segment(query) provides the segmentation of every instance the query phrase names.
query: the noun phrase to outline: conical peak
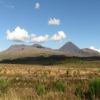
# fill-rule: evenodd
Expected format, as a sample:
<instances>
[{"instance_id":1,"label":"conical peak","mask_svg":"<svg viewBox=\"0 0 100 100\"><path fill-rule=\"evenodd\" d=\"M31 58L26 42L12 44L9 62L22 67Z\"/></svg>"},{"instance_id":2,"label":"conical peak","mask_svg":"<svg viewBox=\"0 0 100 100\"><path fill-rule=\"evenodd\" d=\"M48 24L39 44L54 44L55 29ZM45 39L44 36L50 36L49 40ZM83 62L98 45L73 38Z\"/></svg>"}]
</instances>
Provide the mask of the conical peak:
<instances>
[{"instance_id":1,"label":"conical peak","mask_svg":"<svg viewBox=\"0 0 100 100\"><path fill-rule=\"evenodd\" d=\"M66 44L62 46L59 50L63 52L67 52L74 53L74 54L79 52L80 50L80 48L79 48L74 44L71 42L67 42Z\"/></svg>"}]
</instances>

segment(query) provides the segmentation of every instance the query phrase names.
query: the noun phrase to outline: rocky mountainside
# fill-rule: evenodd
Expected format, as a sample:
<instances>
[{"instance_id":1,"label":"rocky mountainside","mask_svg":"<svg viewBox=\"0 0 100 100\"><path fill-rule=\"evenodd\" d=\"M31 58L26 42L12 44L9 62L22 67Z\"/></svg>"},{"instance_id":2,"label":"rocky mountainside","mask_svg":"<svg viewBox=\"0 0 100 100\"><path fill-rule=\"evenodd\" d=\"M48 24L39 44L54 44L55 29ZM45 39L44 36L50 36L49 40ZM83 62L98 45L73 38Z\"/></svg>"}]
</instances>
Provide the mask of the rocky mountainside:
<instances>
[{"instance_id":1,"label":"rocky mountainside","mask_svg":"<svg viewBox=\"0 0 100 100\"><path fill-rule=\"evenodd\" d=\"M0 60L9 59L15 59L19 58L32 57L45 56L46 57L52 55L64 55L64 53L60 51L55 50L45 47L42 46L38 44L35 44L31 46L23 45L13 45L6 50L1 52L0 53ZM65 54L68 55L70 54Z\"/></svg>"},{"instance_id":2,"label":"rocky mountainside","mask_svg":"<svg viewBox=\"0 0 100 100\"><path fill-rule=\"evenodd\" d=\"M71 42L67 42L67 43L60 48L61 49L56 50L42 46L39 44L35 44L30 46L22 44L23 45L13 45L6 50L1 52L0 53L0 61L6 59L15 59L19 58L32 57L37 57L42 56L47 57L53 55L57 55L72 56L84 56L82 57L87 56L100 56L100 52L99 54L98 52L87 48L83 49L78 48L76 45Z\"/></svg>"},{"instance_id":3,"label":"rocky mountainside","mask_svg":"<svg viewBox=\"0 0 100 100\"><path fill-rule=\"evenodd\" d=\"M59 51L66 52L74 54L78 54L80 50L78 47L71 42L68 42L62 46L59 50Z\"/></svg>"},{"instance_id":4,"label":"rocky mountainside","mask_svg":"<svg viewBox=\"0 0 100 100\"><path fill-rule=\"evenodd\" d=\"M83 56L100 56L100 53L96 51L86 48L82 49L78 48L76 45L71 42L68 42L60 48L59 51L65 52L73 54L77 54Z\"/></svg>"}]
</instances>

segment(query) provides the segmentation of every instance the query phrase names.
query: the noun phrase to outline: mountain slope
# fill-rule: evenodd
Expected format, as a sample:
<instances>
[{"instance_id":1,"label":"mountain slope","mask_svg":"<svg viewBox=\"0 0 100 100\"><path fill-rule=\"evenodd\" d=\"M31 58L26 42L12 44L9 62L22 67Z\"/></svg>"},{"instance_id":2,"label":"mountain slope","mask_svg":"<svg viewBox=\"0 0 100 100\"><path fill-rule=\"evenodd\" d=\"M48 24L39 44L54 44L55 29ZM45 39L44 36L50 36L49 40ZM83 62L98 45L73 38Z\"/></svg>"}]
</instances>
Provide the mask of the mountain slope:
<instances>
[{"instance_id":1,"label":"mountain slope","mask_svg":"<svg viewBox=\"0 0 100 100\"><path fill-rule=\"evenodd\" d=\"M35 45L36 46L31 45L33 46L21 45L14 45L10 47L6 50L1 52L0 53L0 61L4 59L15 59L19 58L32 57L42 56L57 55L64 55L64 53L59 51L56 51L52 49L49 49L45 47L42 48L41 44L40 46L39 44L40 47L39 48ZM68 53L67 55L69 55Z\"/></svg>"},{"instance_id":2,"label":"mountain slope","mask_svg":"<svg viewBox=\"0 0 100 100\"><path fill-rule=\"evenodd\" d=\"M96 51L86 48L82 49L80 49L75 45L71 42L68 42L60 48L59 51L65 52L73 54L76 54L80 56L100 56L100 53Z\"/></svg>"},{"instance_id":3,"label":"mountain slope","mask_svg":"<svg viewBox=\"0 0 100 100\"><path fill-rule=\"evenodd\" d=\"M91 49L87 48L83 48L85 49L81 49L79 53L79 54L86 55L96 56L100 56L100 53Z\"/></svg>"},{"instance_id":4,"label":"mountain slope","mask_svg":"<svg viewBox=\"0 0 100 100\"><path fill-rule=\"evenodd\" d=\"M80 50L78 47L71 42L68 42L60 48L59 51L66 52L74 54L78 54L78 53Z\"/></svg>"},{"instance_id":5,"label":"mountain slope","mask_svg":"<svg viewBox=\"0 0 100 100\"><path fill-rule=\"evenodd\" d=\"M68 42L64 45L60 48L61 49L56 50L42 46L39 44L35 44L31 46L23 45L25 44L21 45L13 45L6 50L1 52L0 53L0 61L6 59L15 59L20 58L33 57L37 57L42 56L46 57L52 55L58 55L73 56L84 56L82 57L87 56L100 56L100 52L99 54L98 52L87 48L83 49L80 49L75 45L71 42Z\"/></svg>"}]
</instances>

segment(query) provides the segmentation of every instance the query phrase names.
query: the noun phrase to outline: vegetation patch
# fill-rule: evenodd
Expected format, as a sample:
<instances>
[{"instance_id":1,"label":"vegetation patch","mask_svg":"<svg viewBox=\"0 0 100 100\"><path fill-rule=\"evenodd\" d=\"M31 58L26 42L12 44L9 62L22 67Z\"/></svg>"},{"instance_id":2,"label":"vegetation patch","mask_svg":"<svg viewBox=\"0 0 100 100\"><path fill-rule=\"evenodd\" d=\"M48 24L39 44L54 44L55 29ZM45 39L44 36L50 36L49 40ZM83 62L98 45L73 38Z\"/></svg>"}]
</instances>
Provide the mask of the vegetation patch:
<instances>
[{"instance_id":1,"label":"vegetation patch","mask_svg":"<svg viewBox=\"0 0 100 100\"><path fill-rule=\"evenodd\" d=\"M7 81L2 80L4 79L0 79L0 95L8 92L9 88L9 84L11 84Z\"/></svg>"},{"instance_id":2,"label":"vegetation patch","mask_svg":"<svg viewBox=\"0 0 100 100\"><path fill-rule=\"evenodd\" d=\"M52 65L57 64L86 64L88 62L75 58L65 58L67 59L58 60L60 59L56 60L51 60L51 62L50 62Z\"/></svg>"},{"instance_id":3,"label":"vegetation patch","mask_svg":"<svg viewBox=\"0 0 100 100\"><path fill-rule=\"evenodd\" d=\"M56 90L59 92L65 92L66 88L66 86L59 80L57 80L56 85Z\"/></svg>"},{"instance_id":4,"label":"vegetation patch","mask_svg":"<svg viewBox=\"0 0 100 100\"><path fill-rule=\"evenodd\" d=\"M45 90L44 85L41 84L37 86L37 92L40 96L41 95L45 94Z\"/></svg>"}]
</instances>

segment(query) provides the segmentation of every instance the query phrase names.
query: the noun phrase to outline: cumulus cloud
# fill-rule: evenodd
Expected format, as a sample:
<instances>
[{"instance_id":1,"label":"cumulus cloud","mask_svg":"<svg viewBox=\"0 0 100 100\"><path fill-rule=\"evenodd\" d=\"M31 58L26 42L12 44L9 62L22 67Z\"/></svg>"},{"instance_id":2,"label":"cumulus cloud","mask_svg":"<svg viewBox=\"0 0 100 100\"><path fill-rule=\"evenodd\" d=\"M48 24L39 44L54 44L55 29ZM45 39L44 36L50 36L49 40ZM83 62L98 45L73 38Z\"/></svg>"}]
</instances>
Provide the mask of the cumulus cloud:
<instances>
[{"instance_id":1,"label":"cumulus cloud","mask_svg":"<svg viewBox=\"0 0 100 100\"><path fill-rule=\"evenodd\" d=\"M39 43L48 41L50 39L48 37L50 36L48 35L36 37L36 35L35 34L31 34L32 40L31 38L30 43L35 43L39 42Z\"/></svg>"},{"instance_id":2,"label":"cumulus cloud","mask_svg":"<svg viewBox=\"0 0 100 100\"><path fill-rule=\"evenodd\" d=\"M20 27L16 27L15 31L11 32L9 31L11 30L8 30L6 31L7 35L7 40L19 42L27 42L29 41L25 39L29 39L29 36L27 31L23 29L20 29Z\"/></svg>"},{"instance_id":3,"label":"cumulus cloud","mask_svg":"<svg viewBox=\"0 0 100 100\"><path fill-rule=\"evenodd\" d=\"M35 9L37 9L41 6L39 5L41 4L37 3L36 2Z\"/></svg>"},{"instance_id":4,"label":"cumulus cloud","mask_svg":"<svg viewBox=\"0 0 100 100\"><path fill-rule=\"evenodd\" d=\"M100 49L97 49L92 46L91 46L88 48L96 51L100 53Z\"/></svg>"},{"instance_id":5,"label":"cumulus cloud","mask_svg":"<svg viewBox=\"0 0 100 100\"><path fill-rule=\"evenodd\" d=\"M58 19L54 19L56 18L52 19L50 18L49 22L48 20L48 25L59 25L60 24L60 20Z\"/></svg>"},{"instance_id":6,"label":"cumulus cloud","mask_svg":"<svg viewBox=\"0 0 100 100\"><path fill-rule=\"evenodd\" d=\"M35 37L36 35L35 34L31 34L30 37Z\"/></svg>"},{"instance_id":7,"label":"cumulus cloud","mask_svg":"<svg viewBox=\"0 0 100 100\"><path fill-rule=\"evenodd\" d=\"M65 39L66 38L66 34L62 31L58 31L58 34L56 34L50 38L52 39L50 40L59 41L59 43L62 43L62 39Z\"/></svg>"},{"instance_id":8,"label":"cumulus cloud","mask_svg":"<svg viewBox=\"0 0 100 100\"><path fill-rule=\"evenodd\" d=\"M17 26L13 32L9 32L11 31L9 30L6 31L7 34L6 39L11 41L20 42L34 43L39 43L49 41L53 41L51 40L56 41L58 42L56 43L62 43L62 39L66 38L66 36L64 32L62 31L58 31L58 34L56 34L49 38L49 35L46 34L45 36L38 36L37 38L35 34L33 34L29 35L27 31L25 29L21 29L18 25L18 28Z\"/></svg>"}]
</instances>

